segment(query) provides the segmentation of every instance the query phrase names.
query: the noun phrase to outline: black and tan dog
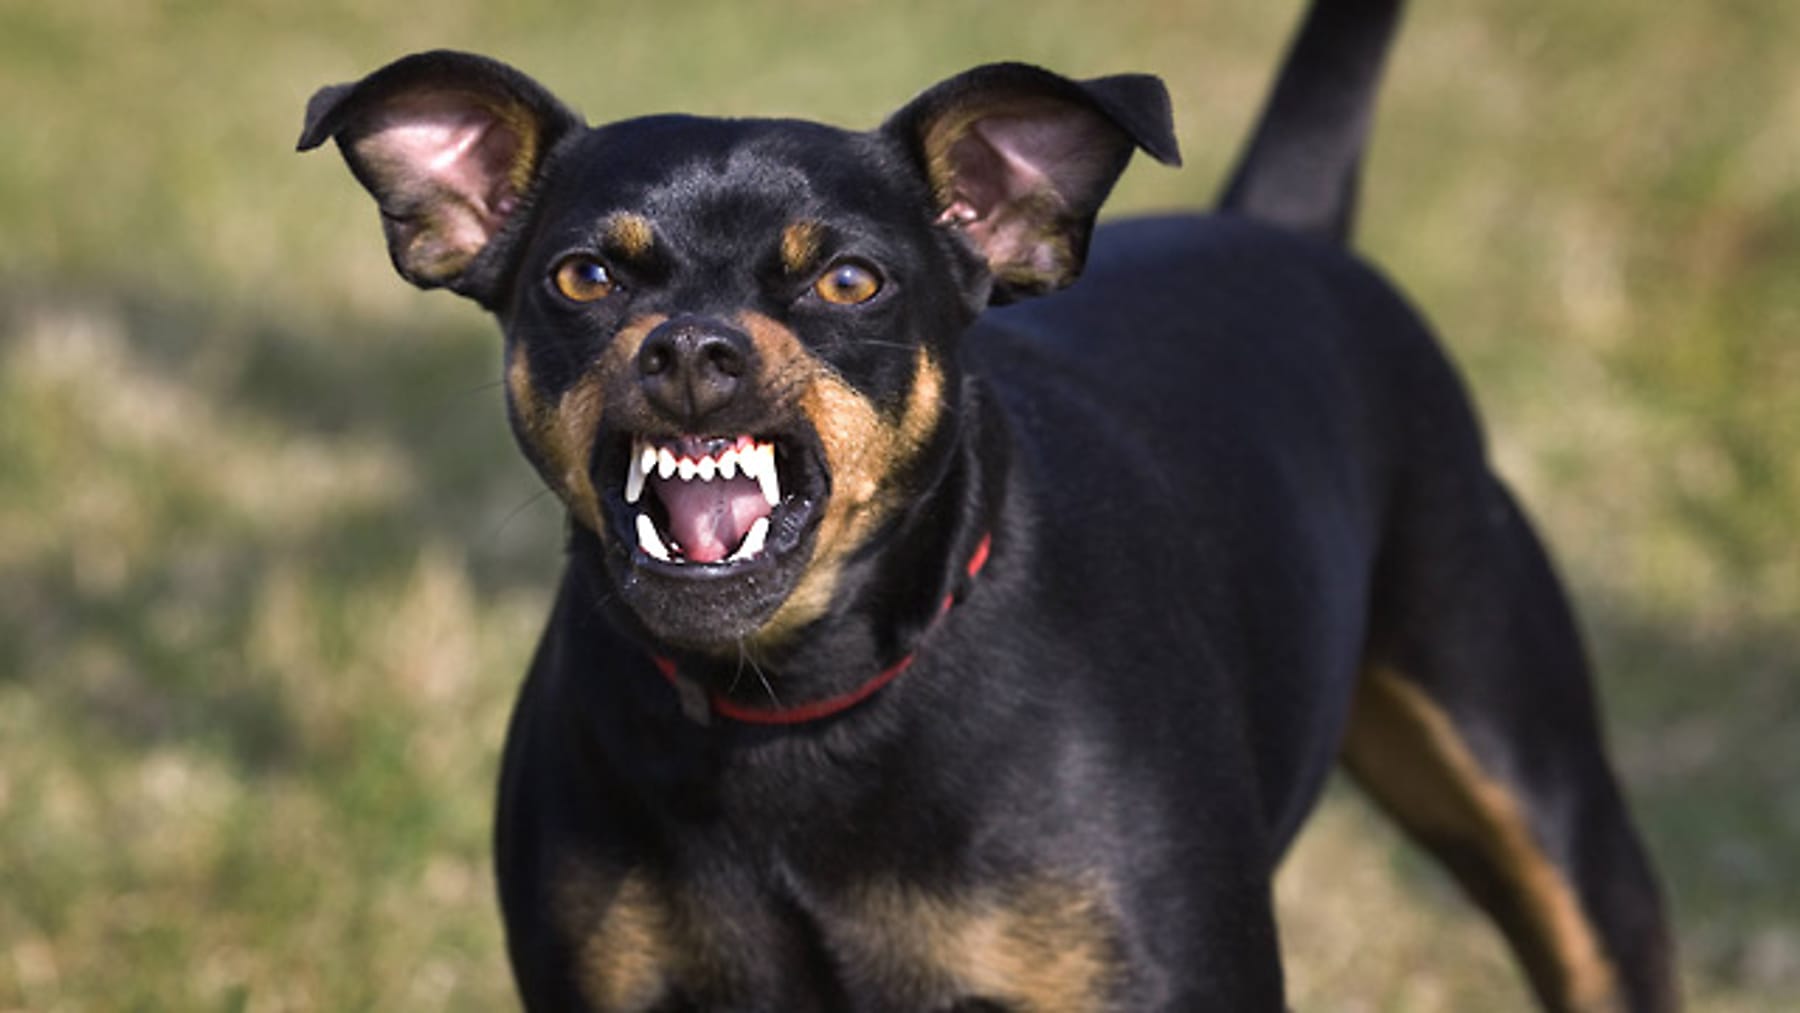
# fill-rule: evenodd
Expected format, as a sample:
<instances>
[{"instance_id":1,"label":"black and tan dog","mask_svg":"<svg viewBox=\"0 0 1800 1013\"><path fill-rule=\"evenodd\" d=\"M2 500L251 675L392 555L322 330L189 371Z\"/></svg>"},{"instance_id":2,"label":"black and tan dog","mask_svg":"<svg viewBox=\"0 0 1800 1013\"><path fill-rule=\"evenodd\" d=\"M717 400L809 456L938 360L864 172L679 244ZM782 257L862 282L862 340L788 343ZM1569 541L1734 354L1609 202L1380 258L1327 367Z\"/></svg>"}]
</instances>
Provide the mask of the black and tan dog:
<instances>
[{"instance_id":1,"label":"black and tan dog","mask_svg":"<svg viewBox=\"0 0 1800 1013\"><path fill-rule=\"evenodd\" d=\"M527 1006L544 1010L1282 1010L1284 993L1269 890L1272 871L1338 758L1411 833L1441 857L1508 936L1548 1009L1663 1011L1676 1006L1659 895L1602 752L1583 655L1555 578L1525 521L1492 473L1460 383L1413 312L1344 248L1360 148L1398 0L1323 0L1310 15L1219 215L1144 219L1092 231L1097 210L1134 150L1177 161L1164 88L1144 75L1073 81L1027 65L985 65L932 88L870 133L795 121L654 116L590 128L529 78L483 57L441 52L413 56L314 97L300 147L333 140L379 204L394 264L410 282L469 295L501 321L511 418L522 448L569 510L568 570L511 726L499 806L498 869L513 966Z\"/></svg>"}]
</instances>

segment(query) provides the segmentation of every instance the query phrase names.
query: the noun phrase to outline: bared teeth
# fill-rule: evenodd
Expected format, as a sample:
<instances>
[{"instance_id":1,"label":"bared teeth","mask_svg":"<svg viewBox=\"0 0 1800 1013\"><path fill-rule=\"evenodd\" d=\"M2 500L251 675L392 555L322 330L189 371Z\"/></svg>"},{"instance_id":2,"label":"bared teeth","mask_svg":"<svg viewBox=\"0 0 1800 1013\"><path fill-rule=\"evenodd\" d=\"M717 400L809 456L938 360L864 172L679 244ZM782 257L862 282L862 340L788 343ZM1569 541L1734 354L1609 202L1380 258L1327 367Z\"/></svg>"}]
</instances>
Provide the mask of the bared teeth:
<instances>
[{"instance_id":1,"label":"bared teeth","mask_svg":"<svg viewBox=\"0 0 1800 1013\"><path fill-rule=\"evenodd\" d=\"M733 562L745 561L761 554L764 548L770 525L768 517L759 517L751 525L739 547L732 555L728 561Z\"/></svg>"},{"instance_id":2,"label":"bared teeth","mask_svg":"<svg viewBox=\"0 0 1800 1013\"><path fill-rule=\"evenodd\" d=\"M644 485L645 474L636 466L635 460L628 468L626 483L624 492L625 500L628 504L636 504L641 497Z\"/></svg>"},{"instance_id":3,"label":"bared teeth","mask_svg":"<svg viewBox=\"0 0 1800 1013\"><path fill-rule=\"evenodd\" d=\"M645 445L642 453L638 453L638 445L634 442L633 452L627 464L627 473L624 492L625 501L629 504L636 504L641 497L647 474L655 462L655 452Z\"/></svg>"},{"instance_id":4,"label":"bared teeth","mask_svg":"<svg viewBox=\"0 0 1800 1013\"><path fill-rule=\"evenodd\" d=\"M756 446L753 452L758 459L758 471L756 477L760 485L764 498L772 509L780 504L780 492L779 481L774 459L774 448L772 444L764 443Z\"/></svg>"},{"instance_id":5,"label":"bared teeth","mask_svg":"<svg viewBox=\"0 0 1800 1013\"><path fill-rule=\"evenodd\" d=\"M654 523L648 515L640 512L636 517L636 529L640 548L654 558L664 562L672 562L672 557L657 531Z\"/></svg>"},{"instance_id":6,"label":"bared teeth","mask_svg":"<svg viewBox=\"0 0 1800 1013\"><path fill-rule=\"evenodd\" d=\"M772 443L755 443L750 447L739 452L738 467L744 476L756 480L767 503L772 509L780 504L780 490L778 474L774 461L774 447Z\"/></svg>"},{"instance_id":7,"label":"bared teeth","mask_svg":"<svg viewBox=\"0 0 1800 1013\"><path fill-rule=\"evenodd\" d=\"M732 481L741 478L756 482L759 492L772 510L780 505L781 491L774 444L742 436L722 450L696 457L680 454L670 446L658 447L647 439L634 439L626 468L624 498L627 504L639 504L649 479L710 482L717 480ZM639 512L634 519L638 545L649 556L663 562L681 562L680 548L667 542L648 513ZM763 554L772 523L766 515L754 520L727 562L743 562Z\"/></svg>"}]
</instances>

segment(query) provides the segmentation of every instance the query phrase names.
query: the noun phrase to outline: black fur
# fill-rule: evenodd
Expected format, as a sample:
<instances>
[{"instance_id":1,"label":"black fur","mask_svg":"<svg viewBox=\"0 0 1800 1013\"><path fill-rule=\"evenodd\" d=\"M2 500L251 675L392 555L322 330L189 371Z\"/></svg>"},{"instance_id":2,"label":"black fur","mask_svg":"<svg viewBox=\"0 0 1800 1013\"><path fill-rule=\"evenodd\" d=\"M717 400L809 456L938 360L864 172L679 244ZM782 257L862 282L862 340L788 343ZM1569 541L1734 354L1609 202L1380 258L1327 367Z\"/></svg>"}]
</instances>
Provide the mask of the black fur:
<instances>
[{"instance_id":1,"label":"black fur","mask_svg":"<svg viewBox=\"0 0 1800 1013\"><path fill-rule=\"evenodd\" d=\"M546 1010L1283 1010L1269 878L1337 759L1376 669L1454 729L1446 768L1503 803L1465 820L1435 818L1427 791L1350 756L1355 769L1509 932L1547 1008L1665 1010L1675 1005L1657 890L1604 760L1580 648L1548 563L1489 466L1467 397L1424 325L1378 275L1344 251L1362 140L1396 4L1326 3L1314 13L1220 215L1171 216L1093 228L1098 209L1134 149L1175 162L1166 93L1143 75L1075 82L1023 64L984 66L935 87L867 134L796 121L654 117L587 128L525 76L477 56L425 53L313 99L301 147L334 138L380 205L400 273L477 298L506 331L513 420L523 448L572 510L567 570L509 730L498 813L498 870L512 963L527 1007ZM621 479L643 440L696 443L739 433L775 446L786 496L770 514L769 549L749 562L660 561L645 553ZM1553 933L1558 889L1521 885L1520 862L1548 869L1596 952ZM838 303L822 286L846 264L878 283L866 300ZM575 300L556 281L567 264L587 267L603 295ZM869 523L843 513L866 479ZM829 713L793 724L796 708L835 702ZM1487 839L1510 831L1527 843L1497 852Z\"/></svg>"}]
</instances>

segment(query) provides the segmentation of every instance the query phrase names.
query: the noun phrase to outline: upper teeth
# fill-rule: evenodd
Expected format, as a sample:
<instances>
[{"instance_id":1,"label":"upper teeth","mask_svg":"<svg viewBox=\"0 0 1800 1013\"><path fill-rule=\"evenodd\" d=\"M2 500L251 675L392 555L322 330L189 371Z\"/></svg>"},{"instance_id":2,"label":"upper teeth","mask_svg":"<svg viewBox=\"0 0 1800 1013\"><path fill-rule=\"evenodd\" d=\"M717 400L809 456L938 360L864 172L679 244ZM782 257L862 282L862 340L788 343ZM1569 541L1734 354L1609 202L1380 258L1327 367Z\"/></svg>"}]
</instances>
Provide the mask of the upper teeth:
<instances>
[{"instance_id":1,"label":"upper teeth","mask_svg":"<svg viewBox=\"0 0 1800 1013\"><path fill-rule=\"evenodd\" d=\"M667 447L657 447L644 440L635 441L628 461L624 493L626 503L635 504L640 500L647 478L653 474L665 481L671 480L711 482L716 479L733 480L739 475L756 481L771 510L780 504L781 496L778 472L775 463L775 449L772 443L743 439L720 452L696 458L685 456L678 457Z\"/></svg>"}]
</instances>

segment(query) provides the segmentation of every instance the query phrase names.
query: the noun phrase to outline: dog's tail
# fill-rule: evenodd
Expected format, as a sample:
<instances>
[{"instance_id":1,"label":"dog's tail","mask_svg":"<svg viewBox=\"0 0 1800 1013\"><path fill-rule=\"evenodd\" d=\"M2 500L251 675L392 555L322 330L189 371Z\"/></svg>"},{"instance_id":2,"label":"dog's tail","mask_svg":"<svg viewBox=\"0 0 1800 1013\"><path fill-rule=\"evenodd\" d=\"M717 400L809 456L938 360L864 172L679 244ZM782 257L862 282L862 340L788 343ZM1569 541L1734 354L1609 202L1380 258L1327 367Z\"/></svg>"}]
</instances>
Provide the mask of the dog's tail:
<instances>
[{"instance_id":1,"label":"dog's tail","mask_svg":"<svg viewBox=\"0 0 1800 1013\"><path fill-rule=\"evenodd\" d=\"M1250 143L1219 200L1220 209L1341 243L1348 243L1354 219L1359 170L1384 60L1399 19L1402 0L1315 0L1290 48Z\"/></svg>"}]
</instances>

